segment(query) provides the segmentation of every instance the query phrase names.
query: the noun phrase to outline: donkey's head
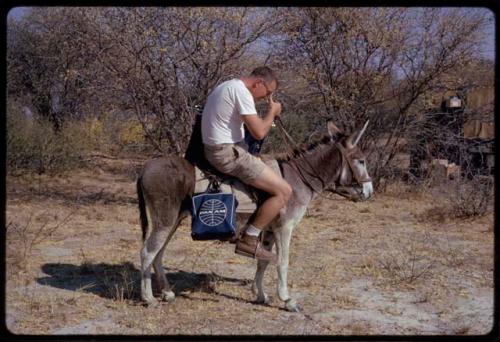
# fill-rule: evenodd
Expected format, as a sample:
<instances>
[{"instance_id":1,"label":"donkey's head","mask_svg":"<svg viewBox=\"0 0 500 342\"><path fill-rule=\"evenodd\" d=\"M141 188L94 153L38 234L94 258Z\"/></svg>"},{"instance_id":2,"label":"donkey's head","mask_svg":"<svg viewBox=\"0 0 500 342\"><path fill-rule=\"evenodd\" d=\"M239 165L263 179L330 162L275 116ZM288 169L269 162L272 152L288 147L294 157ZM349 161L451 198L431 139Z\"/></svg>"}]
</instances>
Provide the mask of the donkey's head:
<instances>
[{"instance_id":1,"label":"donkey's head","mask_svg":"<svg viewBox=\"0 0 500 342\"><path fill-rule=\"evenodd\" d=\"M354 201L365 200L371 197L373 193L373 187L371 179L367 171L367 165L364 153L359 148L358 143L368 124L368 120L363 127L354 131L351 135L347 136L343 134L341 130L330 121L327 124L329 136L335 141L336 147L340 150L342 157L342 168L339 176L332 190L337 193Z\"/></svg>"}]
</instances>

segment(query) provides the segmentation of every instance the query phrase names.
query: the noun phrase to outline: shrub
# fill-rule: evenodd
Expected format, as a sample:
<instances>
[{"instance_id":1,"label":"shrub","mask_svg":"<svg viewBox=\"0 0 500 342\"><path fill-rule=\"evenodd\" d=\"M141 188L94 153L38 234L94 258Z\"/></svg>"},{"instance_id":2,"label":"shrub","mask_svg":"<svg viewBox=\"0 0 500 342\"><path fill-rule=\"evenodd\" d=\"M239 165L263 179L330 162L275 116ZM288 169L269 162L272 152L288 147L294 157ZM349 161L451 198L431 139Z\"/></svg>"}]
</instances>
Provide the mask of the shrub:
<instances>
[{"instance_id":1,"label":"shrub","mask_svg":"<svg viewBox=\"0 0 500 342\"><path fill-rule=\"evenodd\" d=\"M130 144L139 143L143 142L143 131L142 127L139 123L131 121L128 121L123 124L122 130L120 136L120 140L122 144Z\"/></svg>"},{"instance_id":2,"label":"shrub","mask_svg":"<svg viewBox=\"0 0 500 342\"><path fill-rule=\"evenodd\" d=\"M91 131L96 140L100 141L98 147L99 151L115 154L124 151L126 152L150 148L150 145L145 141L144 132L141 124L133 117L129 113L121 112L105 112L100 115L99 120L94 120L92 124Z\"/></svg>"},{"instance_id":3,"label":"shrub","mask_svg":"<svg viewBox=\"0 0 500 342\"><path fill-rule=\"evenodd\" d=\"M485 216L493 210L492 206L494 195L494 181L492 177L479 176L475 176L472 180L466 179L456 182L452 185L448 194L448 200L450 204L450 211L453 217L460 218L465 218Z\"/></svg>"},{"instance_id":4,"label":"shrub","mask_svg":"<svg viewBox=\"0 0 500 342\"><path fill-rule=\"evenodd\" d=\"M34 128L33 127L33 121L28 118L22 113L20 108L10 103L7 103L6 134L6 145L7 149L6 153L7 165L10 171L28 166L28 164L33 163L33 159L34 153L33 148L34 142L29 137Z\"/></svg>"},{"instance_id":5,"label":"shrub","mask_svg":"<svg viewBox=\"0 0 500 342\"><path fill-rule=\"evenodd\" d=\"M478 218L490 214L493 210L494 188L494 181L492 177L476 176L472 179L465 178L458 180L444 182L432 188L429 185L428 189L433 197L439 204L425 211L419 217L424 221L434 221L443 222L450 219Z\"/></svg>"},{"instance_id":6,"label":"shrub","mask_svg":"<svg viewBox=\"0 0 500 342\"><path fill-rule=\"evenodd\" d=\"M15 272L19 270L25 270L30 266L29 262L32 258L34 249L44 242L50 241L56 231L68 223L77 209L75 209L61 219L57 219L56 216L52 219L44 219L44 216L47 212L37 215L32 212L29 215L25 223L21 223L18 218L8 222L6 226L6 235L9 249L7 253L8 264L11 266L9 272ZM38 220L42 222L37 224Z\"/></svg>"},{"instance_id":7,"label":"shrub","mask_svg":"<svg viewBox=\"0 0 500 342\"><path fill-rule=\"evenodd\" d=\"M96 118L91 118L83 122L85 130L87 137L87 142L90 148L95 149L104 149L107 144L104 126L102 122Z\"/></svg>"},{"instance_id":8,"label":"shrub","mask_svg":"<svg viewBox=\"0 0 500 342\"><path fill-rule=\"evenodd\" d=\"M27 170L41 173L46 172L55 172L74 168L80 166L81 162L92 146L91 142L85 129L85 125L80 122L66 122L59 133L54 132L52 123L47 119L43 117L29 117L23 114L21 108L18 104L10 102L7 107L7 159L8 173L13 174L22 170L27 171Z\"/></svg>"}]
</instances>

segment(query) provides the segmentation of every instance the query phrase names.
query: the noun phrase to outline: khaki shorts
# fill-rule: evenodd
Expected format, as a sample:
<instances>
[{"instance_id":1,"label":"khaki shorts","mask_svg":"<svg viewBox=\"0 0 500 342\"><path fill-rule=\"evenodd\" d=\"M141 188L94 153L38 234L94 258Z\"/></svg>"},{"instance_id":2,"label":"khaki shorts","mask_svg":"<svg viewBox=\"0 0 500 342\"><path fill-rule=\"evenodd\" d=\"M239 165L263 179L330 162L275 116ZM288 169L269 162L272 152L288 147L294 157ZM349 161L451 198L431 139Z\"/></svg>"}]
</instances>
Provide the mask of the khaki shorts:
<instances>
[{"instance_id":1,"label":"khaki shorts","mask_svg":"<svg viewBox=\"0 0 500 342\"><path fill-rule=\"evenodd\" d=\"M248 184L258 178L263 171L266 165L261 159L251 154L239 144L219 144L217 145L204 145L205 157L215 168L221 172L235 177Z\"/></svg>"}]
</instances>

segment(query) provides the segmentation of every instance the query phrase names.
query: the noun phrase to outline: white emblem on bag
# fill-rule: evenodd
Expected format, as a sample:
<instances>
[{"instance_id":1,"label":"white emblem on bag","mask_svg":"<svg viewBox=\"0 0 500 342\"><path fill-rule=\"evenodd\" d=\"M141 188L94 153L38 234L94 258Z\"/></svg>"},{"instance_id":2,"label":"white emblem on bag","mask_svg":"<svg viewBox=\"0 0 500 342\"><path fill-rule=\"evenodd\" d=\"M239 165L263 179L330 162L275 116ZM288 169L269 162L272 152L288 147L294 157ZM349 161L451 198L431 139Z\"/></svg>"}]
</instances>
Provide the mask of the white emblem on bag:
<instances>
[{"instance_id":1,"label":"white emblem on bag","mask_svg":"<svg viewBox=\"0 0 500 342\"><path fill-rule=\"evenodd\" d=\"M227 212L227 208L225 204L221 201L217 199L211 199L204 202L201 206L199 212L199 217L202 222L206 225L211 226L216 226L220 224L225 220Z\"/></svg>"}]
</instances>

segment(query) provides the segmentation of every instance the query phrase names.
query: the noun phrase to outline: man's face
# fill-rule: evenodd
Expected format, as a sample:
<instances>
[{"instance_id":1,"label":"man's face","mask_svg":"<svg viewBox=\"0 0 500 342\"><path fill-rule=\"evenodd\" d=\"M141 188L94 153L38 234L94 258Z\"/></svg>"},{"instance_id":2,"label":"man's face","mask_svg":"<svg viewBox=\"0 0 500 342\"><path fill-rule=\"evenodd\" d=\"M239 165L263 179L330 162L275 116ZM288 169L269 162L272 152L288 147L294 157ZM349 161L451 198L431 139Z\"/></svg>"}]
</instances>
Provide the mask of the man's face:
<instances>
[{"instance_id":1,"label":"man's face","mask_svg":"<svg viewBox=\"0 0 500 342\"><path fill-rule=\"evenodd\" d=\"M255 100L259 100L267 97L271 95L276 89L277 85L275 81L269 82L270 83L267 82L263 79L259 78L254 84L252 94Z\"/></svg>"}]
</instances>

